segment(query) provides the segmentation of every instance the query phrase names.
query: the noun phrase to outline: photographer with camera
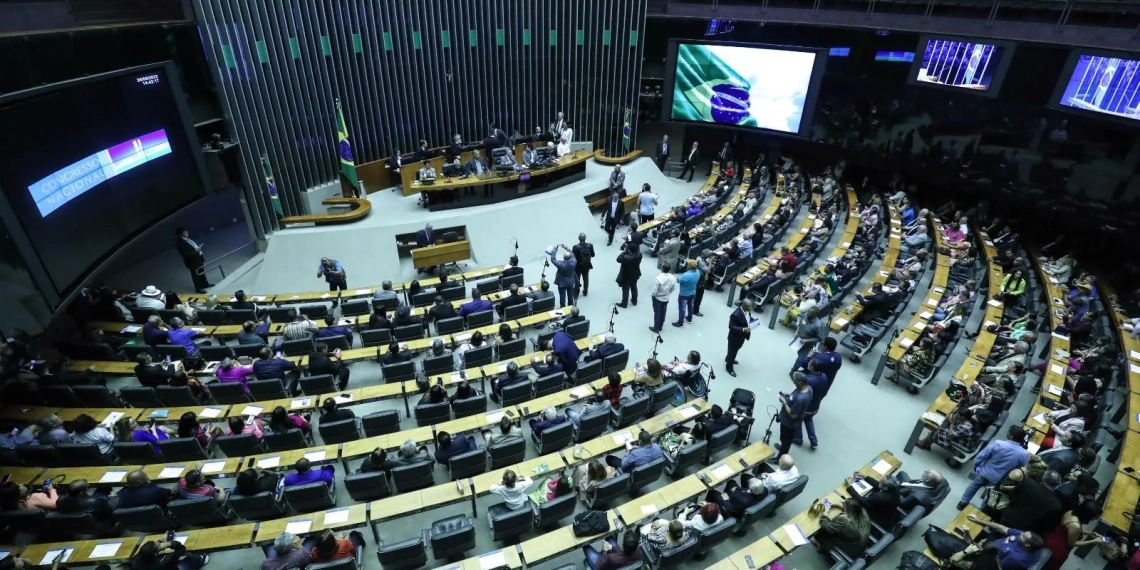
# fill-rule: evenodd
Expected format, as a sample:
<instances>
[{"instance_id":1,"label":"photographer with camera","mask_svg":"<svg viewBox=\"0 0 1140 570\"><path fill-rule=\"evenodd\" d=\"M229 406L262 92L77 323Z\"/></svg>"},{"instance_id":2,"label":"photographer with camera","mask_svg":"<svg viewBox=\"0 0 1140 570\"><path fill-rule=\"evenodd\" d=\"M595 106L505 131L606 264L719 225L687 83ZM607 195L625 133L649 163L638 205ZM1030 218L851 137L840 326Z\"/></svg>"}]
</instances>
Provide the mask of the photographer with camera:
<instances>
[{"instance_id":1,"label":"photographer with camera","mask_svg":"<svg viewBox=\"0 0 1140 570\"><path fill-rule=\"evenodd\" d=\"M338 260L322 257L318 269L317 278L324 277L329 286L329 291L337 291L337 296L332 305L334 310L339 304L342 292L347 289L346 273Z\"/></svg>"},{"instance_id":2,"label":"photographer with camera","mask_svg":"<svg viewBox=\"0 0 1140 570\"><path fill-rule=\"evenodd\" d=\"M643 257L637 247L626 242L621 245L621 252L616 260L620 266L617 281L622 290L622 299L618 306L626 309L630 300L636 307L638 298L637 281L641 275L640 264Z\"/></svg>"}]
</instances>

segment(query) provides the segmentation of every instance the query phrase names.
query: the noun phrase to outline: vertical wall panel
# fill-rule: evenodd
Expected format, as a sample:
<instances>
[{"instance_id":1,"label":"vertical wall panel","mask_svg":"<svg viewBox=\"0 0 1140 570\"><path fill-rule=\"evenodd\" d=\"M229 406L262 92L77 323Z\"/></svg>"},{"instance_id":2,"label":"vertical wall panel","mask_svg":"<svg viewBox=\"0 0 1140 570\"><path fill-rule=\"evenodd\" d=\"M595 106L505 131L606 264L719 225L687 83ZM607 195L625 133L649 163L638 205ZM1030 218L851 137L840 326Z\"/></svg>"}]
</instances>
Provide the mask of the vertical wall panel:
<instances>
[{"instance_id":1,"label":"vertical wall panel","mask_svg":"<svg viewBox=\"0 0 1140 570\"><path fill-rule=\"evenodd\" d=\"M241 153L246 201L259 237L278 228L262 177L261 155L269 158L286 215L304 213L303 190L336 179L340 172L336 152L335 100L340 99L358 164L389 156L397 149L410 153L423 138L433 147L449 144L454 133L469 142L483 140L491 124L510 132L532 133L535 126L548 127L558 110L564 111L574 127L576 140L593 142L596 148L620 149L623 111L631 107L636 122L642 46L630 46L631 33L643 31L647 0L503 0L475 4L453 0L194 0L201 39Z\"/></svg>"}]
</instances>

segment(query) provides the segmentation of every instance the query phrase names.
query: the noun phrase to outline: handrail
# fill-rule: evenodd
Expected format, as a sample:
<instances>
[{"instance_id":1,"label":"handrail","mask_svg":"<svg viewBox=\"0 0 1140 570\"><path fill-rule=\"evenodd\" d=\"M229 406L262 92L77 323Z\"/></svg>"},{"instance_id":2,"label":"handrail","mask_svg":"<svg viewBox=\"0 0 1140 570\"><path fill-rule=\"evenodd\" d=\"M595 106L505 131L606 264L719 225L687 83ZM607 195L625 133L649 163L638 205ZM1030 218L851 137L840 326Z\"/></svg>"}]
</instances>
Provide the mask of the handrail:
<instances>
[{"instance_id":1,"label":"handrail","mask_svg":"<svg viewBox=\"0 0 1140 570\"><path fill-rule=\"evenodd\" d=\"M210 265L204 265L198 269L197 273L203 275L204 275L209 271L216 268L220 271L222 280L226 278L225 272L220 262L227 257L236 253L252 245L256 245L256 242L252 241L216 258Z\"/></svg>"}]
</instances>

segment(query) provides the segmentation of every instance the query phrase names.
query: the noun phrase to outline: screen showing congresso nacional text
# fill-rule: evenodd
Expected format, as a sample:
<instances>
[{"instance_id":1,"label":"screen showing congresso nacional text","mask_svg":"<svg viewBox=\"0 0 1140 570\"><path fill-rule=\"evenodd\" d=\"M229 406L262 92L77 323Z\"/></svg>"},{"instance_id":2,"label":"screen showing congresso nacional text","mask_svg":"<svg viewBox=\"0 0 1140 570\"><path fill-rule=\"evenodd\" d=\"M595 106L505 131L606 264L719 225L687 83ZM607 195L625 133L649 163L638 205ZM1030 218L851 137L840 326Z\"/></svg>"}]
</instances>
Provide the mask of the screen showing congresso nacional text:
<instances>
[{"instance_id":1,"label":"screen showing congresso nacional text","mask_svg":"<svg viewBox=\"0 0 1140 570\"><path fill-rule=\"evenodd\" d=\"M760 128L789 133L800 132L816 59L816 53L769 48L679 43L677 49L671 116L673 120L705 122L736 126Z\"/></svg>"}]
</instances>

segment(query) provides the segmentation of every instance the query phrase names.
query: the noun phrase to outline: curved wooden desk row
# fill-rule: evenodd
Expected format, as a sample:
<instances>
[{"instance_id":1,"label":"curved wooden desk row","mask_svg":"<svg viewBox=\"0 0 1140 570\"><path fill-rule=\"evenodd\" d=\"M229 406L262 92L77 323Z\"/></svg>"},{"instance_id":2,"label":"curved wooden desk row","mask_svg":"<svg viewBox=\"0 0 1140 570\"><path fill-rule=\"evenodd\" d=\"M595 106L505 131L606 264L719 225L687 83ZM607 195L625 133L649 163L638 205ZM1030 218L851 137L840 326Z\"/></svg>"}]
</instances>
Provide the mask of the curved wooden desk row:
<instances>
[{"instance_id":1,"label":"curved wooden desk row","mask_svg":"<svg viewBox=\"0 0 1140 570\"><path fill-rule=\"evenodd\" d=\"M902 227L899 212L893 205L889 205L889 231L887 235L887 248L878 270L872 277L872 283L885 284L900 255L902 239L901 234ZM861 314L863 307L857 300L853 300L842 312L832 316L829 326L830 332L837 333L843 331L851 321L855 319ZM870 294L870 286L865 290L859 294Z\"/></svg>"},{"instance_id":2,"label":"curved wooden desk row","mask_svg":"<svg viewBox=\"0 0 1140 570\"><path fill-rule=\"evenodd\" d=\"M307 292L255 295L251 293L247 293L247 299L256 303L273 303L286 305L307 302L318 302L327 301L336 297L327 290L320 290ZM459 280L468 281L500 276L507 266L497 266L485 269L474 270L457 275L450 276L449 281ZM342 300L349 300L357 298L369 298L382 287L378 285L352 289L342 292ZM188 303L205 303L209 294L188 293L184 294L179 292L179 298ZM424 289L439 284L439 278L426 276L416 280ZM393 283L393 291L402 292L410 288L412 281L400 283ZM219 295L217 300L222 303L236 302L236 298Z\"/></svg>"},{"instance_id":3,"label":"curved wooden desk row","mask_svg":"<svg viewBox=\"0 0 1140 570\"><path fill-rule=\"evenodd\" d=\"M919 338L928 325L946 292L950 269L950 256L937 253L945 244L942 232L943 225L938 218L932 218L932 226L934 247L930 251L934 252L934 274L931 280L929 292L921 305L922 310L916 311L909 323L892 341L886 351L885 356L873 377L873 383L877 383L883 367L887 361L895 363L901 359ZM888 279L892 270L887 268Z\"/></svg>"},{"instance_id":4,"label":"curved wooden desk row","mask_svg":"<svg viewBox=\"0 0 1140 570\"><path fill-rule=\"evenodd\" d=\"M736 288L745 286L757 277L761 276L768 268L767 258L762 258L756 265L740 273L730 284L726 301L726 306L732 306L736 301L737 297ZM803 222L800 229L789 236L779 246L773 246L773 251L778 251L783 247L794 248L812 227L816 218L815 214L809 214ZM772 200L765 212L758 221L763 224L767 223L775 214L782 205L782 197L774 194Z\"/></svg>"},{"instance_id":5,"label":"curved wooden desk row","mask_svg":"<svg viewBox=\"0 0 1140 570\"><path fill-rule=\"evenodd\" d=\"M844 231L840 238L840 242L824 260L835 258L842 258L851 246L859 226L859 207L858 198L852 186L848 184L846 188L847 219L845 224ZM821 274L822 269L827 263L821 263L812 274L813 278Z\"/></svg>"},{"instance_id":6,"label":"curved wooden desk row","mask_svg":"<svg viewBox=\"0 0 1140 570\"><path fill-rule=\"evenodd\" d=\"M283 532L305 535L329 529L344 529L372 525L388 520L448 505L470 501L473 513L477 515L475 498L488 494L491 486L500 483L504 471L510 469L523 476L536 476L546 472L557 472L621 449L626 441L635 441L642 430L656 436L677 424L696 420L711 408L705 400L696 400L619 431L582 443L583 451L581 460L562 452L551 453L522 463L469 478L462 493L454 483L447 483L374 501L262 522L179 532L175 537L185 541L188 550L205 552L245 547L271 542ZM75 548L69 559L71 563L121 561L129 557L142 542L162 539L159 534L141 539L134 537L126 538L114 551L107 545L98 557L87 553L95 547L83 541L32 545L23 548L23 557L34 558L37 563L48 551ZM733 454L745 462L725 460L703 470L715 485L772 456L774 451L762 442ZM528 541L531 548L521 548L533 563L578 547L580 539L569 532L569 525ZM198 465L155 466L119 466L108 468L70 468L71 479L87 477L94 485L96 475L110 479L120 471L140 468L156 472L159 477L155 482L176 481L176 477L161 478L162 470L184 470ZM708 491L696 473L649 495L663 506L669 504L664 491L677 503ZM335 461L336 445L291 452L294 460L310 454L314 463ZM34 469L19 471L8 470L16 480L38 481L43 477L51 476L52 469L31 474ZM645 510L622 507L610 513L628 518L628 525L647 517ZM256 456L255 465L268 469L289 469L291 464L284 461L284 454L275 454L281 461L271 467L265 462L270 456ZM235 475L247 458L236 459L233 471L227 466L210 466L214 478L227 473ZM90 543L107 544L121 539L106 539ZM21 547L0 547L18 553ZM121 481L102 485L122 485Z\"/></svg>"},{"instance_id":7,"label":"curved wooden desk row","mask_svg":"<svg viewBox=\"0 0 1140 570\"><path fill-rule=\"evenodd\" d=\"M604 155L606 149L598 149L593 152L593 158L599 163L607 165L612 165L625 164L634 160L642 155L643 151L639 149L634 150L625 155L612 157Z\"/></svg>"},{"instance_id":8,"label":"curved wooden desk row","mask_svg":"<svg viewBox=\"0 0 1140 570\"><path fill-rule=\"evenodd\" d=\"M481 175L469 175L463 178L448 178L440 172L435 182L431 184L423 184L415 180L404 184L404 196L422 192L445 191L481 186L491 184L521 181L524 176L529 179L552 174L578 166L583 166L593 156L583 151L577 151L557 159L554 166L547 168L518 170L504 176L500 176L492 172Z\"/></svg>"},{"instance_id":9,"label":"curved wooden desk row","mask_svg":"<svg viewBox=\"0 0 1140 570\"><path fill-rule=\"evenodd\" d=\"M637 227L637 231L643 234L667 222L671 219L671 208L652 220L642 223ZM718 178L714 167L714 173L709 175L706 180L693 196L706 192L715 184ZM685 201L693 197L691 196Z\"/></svg>"},{"instance_id":10,"label":"curved wooden desk row","mask_svg":"<svg viewBox=\"0 0 1140 570\"><path fill-rule=\"evenodd\" d=\"M322 205L338 207L348 206L349 210L344 212L302 215L285 217L280 220L280 224L284 228L295 225L309 224L322 225L341 224L355 222L365 218L371 210L371 202L364 198L342 197L338 198L329 198L322 201Z\"/></svg>"},{"instance_id":11,"label":"curved wooden desk row","mask_svg":"<svg viewBox=\"0 0 1140 570\"><path fill-rule=\"evenodd\" d=\"M798 530L805 540L818 532L820 515L812 515L807 508L773 532L740 549L711 566L707 570L753 570L764 568L795 550L799 545L788 532ZM881 481L885 477L894 473L899 469L902 463L888 451L883 451L858 471L861 475ZM817 499L828 500L837 510L846 499L850 497L847 483L845 481L837 487Z\"/></svg>"}]
</instances>

